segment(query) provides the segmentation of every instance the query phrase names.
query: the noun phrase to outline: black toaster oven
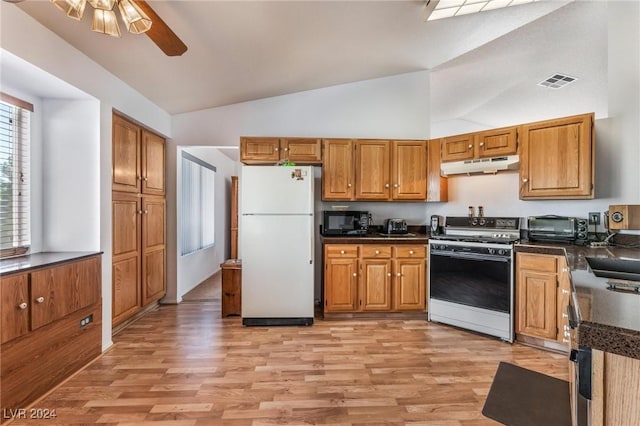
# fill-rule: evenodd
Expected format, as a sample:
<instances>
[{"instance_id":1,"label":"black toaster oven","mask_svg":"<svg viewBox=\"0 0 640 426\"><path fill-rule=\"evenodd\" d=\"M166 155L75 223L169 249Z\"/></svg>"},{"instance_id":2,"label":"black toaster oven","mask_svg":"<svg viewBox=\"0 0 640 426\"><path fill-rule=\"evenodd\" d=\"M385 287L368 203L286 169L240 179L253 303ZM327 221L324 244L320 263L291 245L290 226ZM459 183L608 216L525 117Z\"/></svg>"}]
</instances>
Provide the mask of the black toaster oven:
<instances>
[{"instance_id":1,"label":"black toaster oven","mask_svg":"<svg viewBox=\"0 0 640 426\"><path fill-rule=\"evenodd\" d=\"M587 220L582 218L550 215L544 216L533 216L528 218L528 239L531 241L549 241L573 243L586 243L588 239L588 229Z\"/></svg>"}]
</instances>

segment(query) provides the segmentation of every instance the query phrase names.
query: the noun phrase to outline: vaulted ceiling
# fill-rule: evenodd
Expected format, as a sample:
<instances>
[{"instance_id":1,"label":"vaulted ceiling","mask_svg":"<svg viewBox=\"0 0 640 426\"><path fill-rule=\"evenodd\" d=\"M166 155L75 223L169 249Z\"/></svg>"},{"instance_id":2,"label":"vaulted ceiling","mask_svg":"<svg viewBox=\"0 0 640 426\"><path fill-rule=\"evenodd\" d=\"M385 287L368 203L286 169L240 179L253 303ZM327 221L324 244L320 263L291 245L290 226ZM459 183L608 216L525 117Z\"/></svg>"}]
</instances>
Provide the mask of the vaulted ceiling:
<instances>
[{"instance_id":1,"label":"vaulted ceiling","mask_svg":"<svg viewBox=\"0 0 640 426\"><path fill-rule=\"evenodd\" d=\"M167 57L147 36L130 34L125 31L120 39L92 32L89 12L81 22L68 19L48 1L32 0L2 7L19 7L54 32L169 113L175 114L357 81L428 69L433 71L439 86L434 92L434 100L448 113L469 114L474 100L466 106L446 102L455 93L464 94L465 86L477 84L480 74L499 68L491 83L507 90L523 78L521 70L531 62L530 54L544 55L551 46L540 45L535 35L558 33L558 42L572 61L582 58L581 66L589 65L582 48L571 52L571 31L584 31L584 26L595 18L592 12L583 15L578 4L565 1L544 1L449 19L425 22L423 18L424 1L148 1L150 5L189 47L183 56ZM468 74L469 66L479 65L478 75ZM527 63L517 63L525 54ZM579 40L581 47L590 40Z\"/></svg>"}]
</instances>

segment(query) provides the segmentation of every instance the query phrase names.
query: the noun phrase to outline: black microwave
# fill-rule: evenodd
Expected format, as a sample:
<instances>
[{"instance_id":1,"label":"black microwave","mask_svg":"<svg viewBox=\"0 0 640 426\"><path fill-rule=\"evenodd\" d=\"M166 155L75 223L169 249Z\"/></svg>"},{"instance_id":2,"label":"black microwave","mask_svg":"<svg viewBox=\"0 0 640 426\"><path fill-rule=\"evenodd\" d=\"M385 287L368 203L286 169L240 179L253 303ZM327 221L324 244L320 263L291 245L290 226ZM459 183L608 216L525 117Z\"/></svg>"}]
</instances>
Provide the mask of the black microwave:
<instances>
[{"instance_id":1,"label":"black microwave","mask_svg":"<svg viewBox=\"0 0 640 426\"><path fill-rule=\"evenodd\" d=\"M323 211L323 235L362 235L367 234L371 217L369 211L357 211L345 210L341 211L331 210Z\"/></svg>"}]
</instances>

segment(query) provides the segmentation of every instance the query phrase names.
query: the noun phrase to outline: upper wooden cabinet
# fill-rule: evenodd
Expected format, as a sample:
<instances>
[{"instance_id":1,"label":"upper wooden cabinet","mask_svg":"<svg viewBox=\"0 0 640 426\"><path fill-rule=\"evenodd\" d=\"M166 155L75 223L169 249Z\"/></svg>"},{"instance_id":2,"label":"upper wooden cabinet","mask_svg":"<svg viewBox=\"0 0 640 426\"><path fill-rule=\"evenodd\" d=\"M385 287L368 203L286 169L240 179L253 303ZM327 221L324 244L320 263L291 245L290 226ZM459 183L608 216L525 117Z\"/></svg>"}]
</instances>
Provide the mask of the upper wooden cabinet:
<instances>
[{"instance_id":1,"label":"upper wooden cabinet","mask_svg":"<svg viewBox=\"0 0 640 426\"><path fill-rule=\"evenodd\" d=\"M113 114L112 129L112 191L118 191L140 193L155 195L165 195L165 139L150 132L116 114Z\"/></svg>"},{"instance_id":2,"label":"upper wooden cabinet","mask_svg":"<svg viewBox=\"0 0 640 426\"><path fill-rule=\"evenodd\" d=\"M522 125L520 130L521 140L520 173L520 199L590 199L594 197L594 135L593 129L594 113L589 113L565 118Z\"/></svg>"},{"instance_id":3,"label":"upper wooden cabinet","mask_svg":"<svg viewBox=\"0 0 640 426\"><path fill-rule=\"evenodd\" d=\"M391 166L391 175L392 189L391 198L394 200L426 200L427 196L427 142L423 141L393 141L392 145Z\"/></svg>"},{"instance_id":4,"label":"upper wooden cabinet","mask_svg":"<svg viewBox=\"0 0 640 426\"><path fill-rule=\"evenodd\" d=\"M140 192L141 184L141 176L140 127L119 116L114 114L112 124L112 160L113 164L112 173L112 190L130 192Z\"/></svg>"},{"instance_id":5,"label":"upper wooden cabinet","mask_svg":"<svg viewBox=\"0 0 640 426\"><path fill-rule=\"evenodd\" d=\"M356 183L356 192L355 196L357 200L386 200L390 199L391 192L390 177L390 141L384 140L356 140L355 145L355 168L357 180Z\"/></svg>"},{"instance_id":6,"label":"upper wooden cabinet","mask_svg":"<svg viewBox=\"0 0 640 426\"><path fill-rule=\"evenodd\" d=\"M321 139L313 138L287 138L265 137L242 137L240 141L240 162L247 164L275 164L279 162L286 162L290 161L302 164L318 164L322 162L322 148Z\"/></svg>"},{"instance_id":7,"label":"upper wooden cabinet","mask_svg":"<svg viewBox=\"0 0 640 426\"><path fill-rule=\"evenodd\" d=\"M354 141L350 139L324 139L322 148L323 152L322 175L322 200L353 200L355 196L354 147Z\"/></svg>"},{"instance_id":8,"label":"upper wooden cabinet","mask_svg":"<svg viewBox=\"0 0 640 426\"><path fill-rule=\"evenodd\" d=\"M507 127L502 128L441 138L442 161L456 161L516 154L518 149L517 144L517 127Z\"/></svg>"}]
</instances>

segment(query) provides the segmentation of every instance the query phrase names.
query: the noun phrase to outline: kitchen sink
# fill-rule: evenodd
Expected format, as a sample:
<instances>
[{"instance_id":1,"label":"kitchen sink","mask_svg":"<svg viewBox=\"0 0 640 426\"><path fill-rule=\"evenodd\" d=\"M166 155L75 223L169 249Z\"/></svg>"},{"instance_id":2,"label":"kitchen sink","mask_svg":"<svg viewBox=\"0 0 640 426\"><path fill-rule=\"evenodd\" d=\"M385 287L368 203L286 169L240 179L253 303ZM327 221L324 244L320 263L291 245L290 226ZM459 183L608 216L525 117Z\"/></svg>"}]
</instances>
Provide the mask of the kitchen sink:
<instances>
[{"instance_id":1,"label":"kitchen sink","mask_svg":"<svg viewBox=\"0 0 640 426\"><path fill-rule=\"evenodd\" d=\"M631 259L611 258L586 257L586 260L595 276L599 277L635 281L640 281L640 260Z\"/></svg>"}]
</instances>

